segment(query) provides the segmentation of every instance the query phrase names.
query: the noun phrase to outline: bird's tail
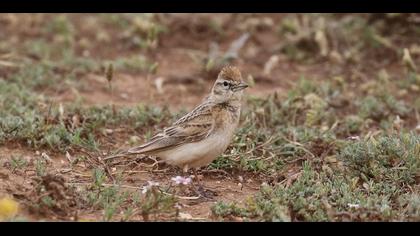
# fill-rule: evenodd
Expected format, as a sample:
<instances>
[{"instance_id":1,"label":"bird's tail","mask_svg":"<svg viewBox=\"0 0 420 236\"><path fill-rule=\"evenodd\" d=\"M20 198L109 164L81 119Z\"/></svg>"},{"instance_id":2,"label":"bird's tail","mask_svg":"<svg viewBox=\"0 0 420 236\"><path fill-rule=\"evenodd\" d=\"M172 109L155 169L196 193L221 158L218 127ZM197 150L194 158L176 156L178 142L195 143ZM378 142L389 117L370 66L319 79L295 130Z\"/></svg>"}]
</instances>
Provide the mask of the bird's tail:
<instances>
[{"instance_id":1,"label":"bird's tail","mask_svg":"<svg viewBox=\"0 0 420 236\"><path fill-rule=\"evenodd\" d=\"M131 155L145 154L150 153L150 148L148 149L149 146L154 143L154 139L153 141L147 143L140 146L134 147L124 150L120 151L115 154L108 156L102 159L105 161L113 159L120 157L123 157Z\"/></svg>"},{"instance_id":2,"label":"bird's tail","mask_svg":"<svg viewBox=\"0 0 420 236\"><path fill-rule=\"evenodd\" d=\"M105 161L113 159L120 157L124 157L133 154L127 151L129 150L125 150L121 151L115 154L113 154L102 159Z\"/></svg>"}]
</instances>

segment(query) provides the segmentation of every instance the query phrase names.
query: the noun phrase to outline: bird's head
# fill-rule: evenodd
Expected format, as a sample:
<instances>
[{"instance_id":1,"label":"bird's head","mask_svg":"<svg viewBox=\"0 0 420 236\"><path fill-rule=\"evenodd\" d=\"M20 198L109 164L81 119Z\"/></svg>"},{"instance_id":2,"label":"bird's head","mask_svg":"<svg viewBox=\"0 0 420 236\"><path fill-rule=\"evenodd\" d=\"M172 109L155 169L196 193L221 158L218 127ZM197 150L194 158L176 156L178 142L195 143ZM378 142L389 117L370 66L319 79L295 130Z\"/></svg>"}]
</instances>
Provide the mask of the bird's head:
<instances>
[{"instance_id":1,"label":"bird's head","mask_svg":"<svg viewBox=\"0 0 420 236\"><path fill-rule=\"evenodd\" d=\"M218 103L240 101L242 97L243 90L249 86L242 81L242 77L241 73L237 67L231 66L225 66L221 71L218 76L212 89L211 98Z\"/></svg>"}]
</instances>

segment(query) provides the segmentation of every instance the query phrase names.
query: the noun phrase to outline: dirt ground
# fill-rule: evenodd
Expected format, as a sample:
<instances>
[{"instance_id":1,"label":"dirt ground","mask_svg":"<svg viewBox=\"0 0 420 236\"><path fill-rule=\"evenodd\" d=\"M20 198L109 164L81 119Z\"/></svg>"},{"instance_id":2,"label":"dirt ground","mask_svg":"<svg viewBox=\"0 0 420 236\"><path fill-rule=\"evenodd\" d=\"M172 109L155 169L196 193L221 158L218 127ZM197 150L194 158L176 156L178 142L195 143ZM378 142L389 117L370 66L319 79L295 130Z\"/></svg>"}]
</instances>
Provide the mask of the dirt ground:
<instances>
[{"instance_id":1,"label":"dirt ground","mask_svg":"<svg viewBox=\"0 0 420 236\"><path fill-rule=\"evenodd\" d=\"M141 103L160 107L167 106L171 112L188 111L198 105L210 90L215 78L214 73L203 73L202 66L192 59L191 54L197 51L207 54L211 41L217 41L221 49L225 49L246 30L239 30L228 26L234 17L227 14L216 16L207 15L200 17L190 18L181 14L178 19L166 24L171 32L160 36L157 49L149 50L133 50L124 46L126 40L111 36L117 31L110 26L105 30L112 38L103 45L92 46L87 53L77 47L77 56L84 54L88 57L111 60L121 56L143 53L159 65L155 73L136 73L115 69L113 81L113 95L109 92L108 83L104 74L93 72L84 73L75 79L83 85L70 89L45 88L37 91L53 99L56 104L69 104L82 97L82 106L105 105L113 104L118 107L131 107ZM284 15L269 14L265 16L274 26L266 26L262 23L253 33L241 51L241 57L233 63L241 69L244 79L252 77L256 83L245 92L250 96L265 97L275 92L285 97L289 89L302 77L317 79L331 78L337 75L349 73L348 77L355 76L366 78L376 73L376 68L383 68L382 64L372 63L360 66L337 64L327 59L320 59L310 63L292 60L283 54L277 54L276 63L267 75L262 71L274 53L267 47L281 43L272 28L280 22ZM85 152L79 150L72 152L67 156L53 150L39 150L18 142L9 142L0 147L0 167L13 156L22 156L28 164L25 169L16 169L4 168L0 169L0 193L11 194L22 203L28 201L28 192L34 191L34 179L37 175L35 159L47 153L47 172L62 175L68 186L77 187L89 181L92 169L87 163L71 164L70 159ZM216 191L217 195L212 200L194 199L194 196L179 196L184 220L215 220L211 214L211 206L218 201L234 201L243 202L258 191L265 180L256 174L249 173L214 171L203 169L201 172L203 185ZM152 180L167 185L179 170L162 163L155 165L149 160L136 165L116 166L109 166L110 172L114 174L122 172L124 181L121 187L138 192L146 182ZM127 137L135 135L143 138L142 134L127 134L123 128L116 127L109 136L100 138L109 144L108 150L100 150L105 153L121 147L127 147ZM7 23L3 33L13 35L17 45L40 37L35 30L13 32L14 22L22 19L11 17L2 19ZM83 35L88 39L96 38L87 22L96 16L81 18L71 14L69 17L78 30L76 41ZM23 204L20 215L30 220L75 220L75 216L43 215L35 214ZM102 218L102 211L82 210L68 215L77 215L77 220L94 221ZM222 21L223 37L206 27L203 22L208 18ZM399 61L392 61L386 65L391 75L403 73L404 68ZM158 215L156 220L166 220L166 215ZM135 216L130 220L143 220L142 216ZM242 219L233 217L231 221L239 221ZM185 21L191 21L187 29ZM35 28L39 27L34 19ZM46 18L55 18L53 14ZM159 82L163 84L160 89Z\"/></svg>"}]
</instances>

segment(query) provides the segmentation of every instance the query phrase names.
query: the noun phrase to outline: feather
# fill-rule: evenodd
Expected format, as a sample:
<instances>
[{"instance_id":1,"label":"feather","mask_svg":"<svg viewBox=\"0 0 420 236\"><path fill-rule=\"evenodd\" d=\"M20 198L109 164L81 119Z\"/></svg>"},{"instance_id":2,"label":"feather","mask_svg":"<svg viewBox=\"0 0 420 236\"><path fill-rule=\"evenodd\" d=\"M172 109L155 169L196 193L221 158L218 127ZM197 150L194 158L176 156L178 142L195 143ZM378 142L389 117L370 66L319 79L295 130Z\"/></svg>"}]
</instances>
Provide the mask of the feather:
<instances>
[{"instance_id":1,"label":"feather","mask_svg":"<svg viewBox=\"0 0 420 236\"><path fill-rule=\"evenodd\" d=\"M171 126L156 134L146 143L128 150L128 154L149 154L166 150L188 142L188 143L201 141L209 135L214 126L214 120L211 111L213 107L213 103L203 103L191 112L182 117Z\"/></svg>"}]
</instances>

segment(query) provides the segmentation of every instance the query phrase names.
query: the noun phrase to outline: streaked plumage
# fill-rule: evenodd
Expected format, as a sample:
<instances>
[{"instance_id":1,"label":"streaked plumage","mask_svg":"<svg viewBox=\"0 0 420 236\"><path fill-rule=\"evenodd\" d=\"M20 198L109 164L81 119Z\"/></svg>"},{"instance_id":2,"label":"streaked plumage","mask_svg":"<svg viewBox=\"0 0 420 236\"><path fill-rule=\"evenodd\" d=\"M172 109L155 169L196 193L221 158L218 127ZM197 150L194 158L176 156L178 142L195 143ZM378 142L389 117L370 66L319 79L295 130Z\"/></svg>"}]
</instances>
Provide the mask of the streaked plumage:
<instances>
[{"instance_id":1,"label":"streaked plumage","mask_svg":"<svg viewBox=\"0 0 420 236\"><path fill-rule=\"evenodd\" d=\"M153 136L148 142L139 146L131 148L126 152L129 154L144 154L157 156L169 164L175 165L184 169L200 167L208 164L225 151L232 139L239 121L241 106L242 90L248 86L243 83L240 71L235 67L228 66L222 69L212 89L211 94L207 97L203 103L199 105L189 113L182 117L167 128Z\"/></svg>"}]
</instances>

